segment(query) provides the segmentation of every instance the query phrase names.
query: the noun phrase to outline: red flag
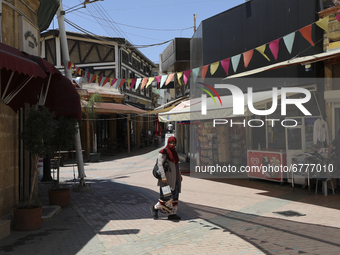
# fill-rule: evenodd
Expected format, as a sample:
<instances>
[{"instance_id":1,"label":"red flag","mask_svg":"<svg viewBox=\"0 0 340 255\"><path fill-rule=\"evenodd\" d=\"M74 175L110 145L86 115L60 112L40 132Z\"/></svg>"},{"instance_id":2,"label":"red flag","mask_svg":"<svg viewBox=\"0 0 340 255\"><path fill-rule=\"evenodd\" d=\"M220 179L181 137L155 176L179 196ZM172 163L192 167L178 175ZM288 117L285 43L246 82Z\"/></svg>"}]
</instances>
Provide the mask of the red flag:
<instances>
[{"instance_id":1,"label":"red flag","mask_svg":"<svg viewBox=\"0 0 340 255\"><path fill-rule=\"evenodd\" d=\"M251 61L253 54L253 50L249 50L249 51L243 53L244 63L245 68L247 68L249 64L250 60Z\"/></svg>"},{"instance_id":2,"label":"red flag","mask_svg":"<svg viewBox=\"0 0 340 255\"><path fill-rule=\"evenodd\" d=\"M118 88L119 88L125 83L126 79L122 79Z\"/></svg>"},{"instance_id":3,"label":"red flag","mask_svg":"<svg viewBox=\"0 0 340 255\"><path fill-rule=\"evenodd\" d=\"M314 42L312 40L311 34L312 24L311 24L307 26L303 28L302 28L299 30L302 36L313 46L314 46Z\"/></svg>"},{"instance_id":4,"label":"red flag","mask_svg":"<svg viewBox=\"0 0 340 255\"><path fill-rule=\"evenodd\" d=\"M230 64L230 58L226 59L225 59L221 61L221 64L223 68L226 73L227 77L228 76L228 72Z\"/></svg>"},{"instance_id":5,"label":"red flag","mask_svg":"<svg viewBox=\"0 0 340 255\"><path fill-rule=\"evenodd\" d=\"M208 70L209 65L206 65L202 67L201 76L202 78L202 82L205 78L206 74Z\"/></svg>"},{"instance_id":6,"label":"red flag","mask_svg":"<svg viewBox=\"0 0 340 255\"><path fill-rule=\"evenodd\" d=\"M281 39L276 39L278 40L275 40L269 43L269 47L275 59L276 60L277 60L279 48L279 40Z\"/></svg>"}]
</instances>

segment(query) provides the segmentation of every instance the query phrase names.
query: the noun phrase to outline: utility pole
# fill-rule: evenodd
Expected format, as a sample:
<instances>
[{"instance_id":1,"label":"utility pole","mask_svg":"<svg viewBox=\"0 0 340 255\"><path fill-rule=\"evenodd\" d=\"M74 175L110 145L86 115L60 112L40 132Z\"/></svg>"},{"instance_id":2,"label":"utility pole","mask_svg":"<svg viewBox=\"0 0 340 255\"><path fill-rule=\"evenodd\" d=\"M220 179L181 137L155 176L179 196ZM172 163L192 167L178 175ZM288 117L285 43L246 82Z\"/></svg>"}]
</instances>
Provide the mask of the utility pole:
<instances>
[{"instance_id":1,"label":"utility pole","mask_svg":"<svg viewBox=\"0 0 340 255\"><path fill-rule=\"evenodd\" d=\"M65 28L64 19L65 12L63 10L62 0L60 0L60 4L59 8L57 12L58 24L59 28L60 38L64 63L65 76L72 81L72 76L71 71L67 68L67 64L70 59ZM80 138L79 125L78 126L78 131L76 135L76 153L77 157L78 173L78 178L80 178L79 188L85 187L86 186L84 178L86 177L84 169L84 166L82 152L81 142Z\"/></svg>"},{"instance_id":2,"label":"utility pole","mask_svg":"<svg viewBox=\"0 0 340 255\"><path fill-rule=\"evenodd\" d=\"M196 31L196 21L197 15L195 14L197 13L193 14L194 24L194 34Z\"/></svg>"}]
</instances>

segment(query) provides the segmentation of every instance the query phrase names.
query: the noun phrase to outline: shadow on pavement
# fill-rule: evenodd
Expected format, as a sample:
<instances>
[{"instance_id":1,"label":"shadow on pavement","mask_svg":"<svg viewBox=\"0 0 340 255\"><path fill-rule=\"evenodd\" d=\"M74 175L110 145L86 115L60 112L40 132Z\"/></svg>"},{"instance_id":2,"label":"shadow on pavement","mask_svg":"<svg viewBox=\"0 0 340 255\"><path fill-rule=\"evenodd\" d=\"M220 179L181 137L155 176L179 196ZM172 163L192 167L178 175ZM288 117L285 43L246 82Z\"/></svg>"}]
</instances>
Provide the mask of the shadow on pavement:
<instances>
[{"instance_id":1,"label":"shadow on pavement","mask_svg":"<svg viewBox=\"0 0 340 255\"><path fill-rule=\"evenodd\" d=\"M87 183L91 183L92 191L87 193L81 193L71 192L70 206L62 209L60 213L49 221L45 222L40 230L27 232L12 231L11 235L0 241L0 254L76 254L81 251L85 254L89 254L84 248L91 250L91 254L103 254L104 247L102 241L98 240L98 236L119 236L123 238L133 234L138 236L143 225L135 226L133 220L151 219L150 206L158 200L158 193L152 190L125 184L123 182L104 179L87 179ZM335 227L324 226L330 222L321 215L316 224L302 222L305 216L299 217L279 217L261 216L266 213L275 213L276 209L274 201L266 201L252 206L242 211L231 211L215 207L203 206L199 204L183 202L179 202L179 215L190 224L196 224L197 231L207 234L220 228L222 230L238 237L256 247L266 254L275 254L279 252L283 254L340 254L339 240L340 236L340 229ZM275 183L232 179L230 180L210 180L224 182L228 184L261 189L261 194L275 198L282 198L283 204L286 200L293 201L301 201L312 204L317 204L317 200L307 201L315 196L323 199L338 198L338 196L329 195L328 197L308 195L306 190L298 190L294 193L286 187ZM139 240L129 241L136 245L144 240L140 236ZM47 192L41 192L40 196L46 196L41 200L46 201ZM338 209L339 204L329 206ZM163 214L160 223L166 218ZM220 201L220 203L228 203L228 201ZM282 204L278 204L276 208L280 208ZM155 220L152 226L157 224Z\"/></svg>"}]
</instances>

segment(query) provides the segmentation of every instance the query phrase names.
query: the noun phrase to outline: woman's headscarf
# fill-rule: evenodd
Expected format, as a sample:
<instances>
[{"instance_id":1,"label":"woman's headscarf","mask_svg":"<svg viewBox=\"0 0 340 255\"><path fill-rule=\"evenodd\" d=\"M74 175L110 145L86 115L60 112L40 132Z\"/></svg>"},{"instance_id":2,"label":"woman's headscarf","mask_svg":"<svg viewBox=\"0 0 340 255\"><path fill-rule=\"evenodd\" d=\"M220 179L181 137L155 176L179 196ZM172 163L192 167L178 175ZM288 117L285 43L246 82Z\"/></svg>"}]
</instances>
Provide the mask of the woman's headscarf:
<instances>
[{"instance_id":1,"label":"woman's headscarf","mask_svg":"<svg viewBox=\"0 0 340 255\"><path fill-rule=\"evenodd\" d=\"M170 161L175 163L176 165L179 161L179 158L177 153L175 149L177 142L176 138L172 136L172 137L169 138L167 142L167 146L163 149L160 152L160 153L165 154L167 154L167 159ZM172 141L175 142L175 145L172 145L168 144ZM164 149L167 148L167 151ZM168 150L168 154L167 152Z\"/></svg>"}]
</instances>

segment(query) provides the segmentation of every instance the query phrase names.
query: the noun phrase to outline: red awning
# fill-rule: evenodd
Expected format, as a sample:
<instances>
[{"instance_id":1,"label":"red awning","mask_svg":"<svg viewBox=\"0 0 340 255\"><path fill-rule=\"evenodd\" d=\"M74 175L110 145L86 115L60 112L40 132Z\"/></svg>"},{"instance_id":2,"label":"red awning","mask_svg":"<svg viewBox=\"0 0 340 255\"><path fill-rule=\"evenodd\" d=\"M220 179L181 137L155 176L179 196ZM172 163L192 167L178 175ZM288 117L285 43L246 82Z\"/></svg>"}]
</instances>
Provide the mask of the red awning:
<instances>
[{"instance_id":1,"label":"red awning","mask_svg":"<svg viewBox=\"0 0 340 255\"><path fill-rule=\"evenodd\" d=\"M16 49L0 42L0 100L11 107L15 112L26 103L35 104L38 100L37 94L39 95L42 79L46 78L47 74L42 69L36 62L29 59L23 53Z\"/></svg>"},{"instance_id":2,"label":"red awning","mask_svg":"<svg viewBox=\"0 0 340 255\"><path fill-rule=\"evenodd\" d=\"M79 93L77 91L70 80L61 74L59 70L54 67L51 63L39 57L30 55L26 57L36 62L45 71L48 76L43 80L40 93L38 105L45 105L50 111L55 113L56 116L64 116L76 118L80 122L82 118L80 99Z\"/></svg>"}]
</instances>

